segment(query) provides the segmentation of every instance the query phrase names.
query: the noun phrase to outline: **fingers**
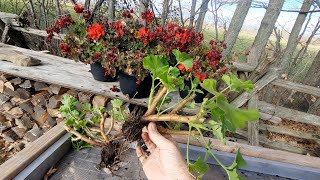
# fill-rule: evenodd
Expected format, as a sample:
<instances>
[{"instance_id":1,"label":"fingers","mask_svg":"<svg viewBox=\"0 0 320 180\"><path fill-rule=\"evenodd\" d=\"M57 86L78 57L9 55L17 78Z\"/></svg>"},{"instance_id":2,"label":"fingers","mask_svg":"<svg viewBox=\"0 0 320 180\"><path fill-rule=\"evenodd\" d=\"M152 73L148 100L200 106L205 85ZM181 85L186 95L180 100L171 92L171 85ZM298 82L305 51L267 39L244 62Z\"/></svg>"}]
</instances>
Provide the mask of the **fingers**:
<instances>
[{"instance_id":1,"label":"fingers","mask_svg":"<svg viewBox=\"0 0 320 180\"><path fill-rule=\"evenodd\" d=\"M144 163L147 158L147 157L143 150L140 146L137 146L136 151L137 156L138 156L139 160L143 165Z\"/></svg>"},{"instance_id":2,"label":"fingers","mask_svg":"<svg viewBox=\"0 0 320 180\"><path fill-rule=\"evenodd\" d=\"M159 133L156 127L156 124L154 122L150 122L148 126L148 134L150 139L157 147L162 148L166 147L166 146L174 144L171 141L167 139Z\"/></svg>"},{"instance_id":3,"label":"fingers","mask_svg":"<svg viewBox=\"0 0 320 180\"><path fill-rule=\"evenodd\" d=\"M143 134L142 132L142 138L146 145L148 149L151 153L156 149L156 145L153 143L149 137L148 133L144 132Z\"/></svg>"}]
</instances>

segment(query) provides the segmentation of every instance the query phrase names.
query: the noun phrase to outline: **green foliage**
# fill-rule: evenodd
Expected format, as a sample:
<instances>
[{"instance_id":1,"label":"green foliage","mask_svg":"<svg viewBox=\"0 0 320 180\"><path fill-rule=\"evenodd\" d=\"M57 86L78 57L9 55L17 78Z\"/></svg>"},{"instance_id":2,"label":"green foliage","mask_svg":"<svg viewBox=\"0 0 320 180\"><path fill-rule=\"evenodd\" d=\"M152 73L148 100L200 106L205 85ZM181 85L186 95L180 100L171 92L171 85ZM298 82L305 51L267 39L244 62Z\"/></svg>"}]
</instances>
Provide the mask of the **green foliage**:
<instances>
[{"instance_id":1,"label":"green foliage","mask_svg":"<svg viewBox=\"0 0 320 180\"><path fill-rule=\"evenodd\" d=\"M220 120L222 120L223 124L224 127L228 130L235 132L236 129L240 129L245 127L247 121L254 121L259 120L260 115L257 111L253 110L244 110L237 108L230 104L229 103L227 99L222 95L218 95L220 96L217 96L216 103L217 107L221 109L224 113L219 115L221 115Z\"/></svg>"},{"instance_id":2,"label":"green foliage","mask_svg":"<svg viewBox=\"0 0 320 180\"><path fill-rule=\"evenodd\" d=\"M229 166L225 169L228 175L229 179L230 180L244 180L245 178L240 177L237 171L239 167L247 166L246 165L246 163L239 151L238 151L236 155L236 157L232 165Z\"/></svg>"},{"instance_id":3,"label":"green foliage","mask_svg":"<svg viewBox=\"0 0 320 180\"><path fill-rule=\"evenodd\" d=\"M196 172L200 175L196 178L198 179L201 179L205 173L209 170L209 165L200 157L198 157L197 161L195 163L191 163L189 166L189 170L192 172Z\"/></svg>"},{"instance_id":4,"label":"green foliage","mask_svg":"<svg viewBox=\"0 0 320 180\"><path fill-rule=\"evenodd\" d=\"M62 114L64 118L65 122L66 125L81 133L88 133L88 127L92 126L95 123L99 123L103 117L103 115L106 111L104 107L100 107L92 106L88 103L81 103L74 97L70 95L67 94L63 96L62 105L61 105L59 110Z\"/></svg>"},{"instance_id":5,"label":"green foliage","mask_svg":"<svg viewBox=\"0 0 320 180\"><path fill-rule=\"evenodd\" d=\"M222 76L222 80L229 86L231 91L240 91L244 90L248 92L251 92L253 90L254 86L251 82L250 80L245 81L241 81L241 80L237 78L237 76L233 74L228 74L230 75L224 75Z\"/></svg>"},{"instance_id":6,"label":"green foliage","mask_svg":"<svg viewBox=\"0 0 320 180\"><path fill-rule=\"evenodd\" d=\"M169 58L166 56L154 55L150 55L146 57L145 56L143 63L144 68L150 71L154 82L157 78L161 81L162 85L166 87L168 90L170 92L178 90L179 88L183 88L184 84L184 80L182 76L180 76L180 71L178 68L174 67L169 67Z\"/></svg>"},{"instance_id":7,"label":"green foliage","mask_svg":"<svg viewBox=\"0 0 320 180\"><path fill-rule=\"evenodd\" d=\"M82 149L88 148L92 147L92 145L84 141L80 140L75 140L71 139L72 147L78 151Z\"/></svg>"},{"instance_id":8,"label":"green foliage","mask_svg":"<svg viewBox=\"0 0 320 180\"><path fill-rule=\"evenodd\" d=\"M200 84L202 88L203 88L209 92L215 95L217 95L216 87L217 81L214 79L207 79L203 81L204 82Z\"/></svg>"},{"instance_id":9,"label":"green foliage","mask_svg":"<svg viewBox=\"0 0 320 180\"><path fill-rule=\"evenodd\" d=\"M178 63L178 64L182 63L185 67L187 69L188 69L192 68L193 64L193 60L192 56L184 52L180 52L180 51L176 49L171 52L175 55L175 56Z\"/></svg>"},{"instance_id":10,"label":"green foliage","mask_svg":"<svg viewBox=\"0 0 320 180\"><path fill-rule=\"evenodd\" d=\"M125 121L127 118L127 114L125 113L124 112L125 109L123 105L124 103L123 101L118 99L113 99L115 100L111 100L111 103L113 108L108 112L112 117L114 119L120 121Z\"/></svg>"}]
</instances>

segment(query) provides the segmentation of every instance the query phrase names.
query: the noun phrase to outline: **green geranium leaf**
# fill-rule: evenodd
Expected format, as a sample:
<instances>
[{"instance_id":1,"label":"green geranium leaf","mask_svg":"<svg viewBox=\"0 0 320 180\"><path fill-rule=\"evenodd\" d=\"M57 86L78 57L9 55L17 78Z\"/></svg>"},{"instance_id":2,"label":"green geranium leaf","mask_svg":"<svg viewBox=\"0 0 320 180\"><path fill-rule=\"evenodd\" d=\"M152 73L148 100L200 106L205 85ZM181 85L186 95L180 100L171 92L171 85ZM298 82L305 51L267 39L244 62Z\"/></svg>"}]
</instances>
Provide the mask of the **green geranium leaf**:
<instances>
[{"instance_id":1,"label":"green geranium leaf","mask_svg":"<svg viewBox=\"0 0 320 180\"><path fill-rule=\"evenodd\" d=\"M172 51L175 56L178 63L180 63L184 64L185 68L188 69L192 68L193 64L193 60L192 56L184 52L180 52L180 51L176 49Z\"/></svg>"},{"instance_id":2,"label":"green geranium leaf","mask_svg":"<svg viewBox=\"0 0 320 180\"><path fill-rule=\"evenodd\" d=\"M245 178L240 177L237 171L239 167L246 166L246 163L238 149L237 155L236 153L236 158L232 165L231 165L228 167L226 169L229 179L230 180L244 180Z\"/></svg>"},{"instance_id":3,"label":"green geranium leaf","mask_svg":"<svg viewBox=\"0 0 320 180\"><path fill-rule=\"evenodd\" d=\"M210 120L208 123L210 126L211 131L217 139L218 139L224 144L226 144L226 140L224 134L222 130L221 124L213 120Z\"/></svg>"},{"instance_id":4,"label":"green geranium leaf","mask_svg":"<svg viewBox=\"0 0 320 180\"><path fill-rule=\"evenodd\" d=\"M244 90L248 92L251 92L254 88L254 86L250 80L244 81L241 80L237 78L237 76L233 74L228 74L230 75L224 75L223 74L222 79L229 87L230 85L230 90L235 91L239 91Z\"/></svg>"},{"instance_id":5,"label":"green geranium leaf","mask_svg":"<svg viewBox=\"0 0 320 180\"><path fill-rule=\"evenodd\" d=\"M119 99L115 99L111 100L111 103L113 108L119 108L123 105L123 101Z\"/></svg>"},{"instance_id":6,"label":"green geranium leaf","mask_svg":"<svg viewBox=\"0 0 320 180\"><path fill-rule=\"evenodd\" d=\"M154 77L156 77L160 74L165 72L164 71L168 72L169 67L168 65L168 61L166 56L162 56L150 55L146 57L145 57L143 61L143 67L148 70L152 73Z\"/></svg>"},{"instance_id":7,"label":"green geranium leaf","mask_svg":"<svg viewBox=\"0 0 320 180\"><path fill-rule=\"evenodd\" d=\"M169 70L169 74L174 77L178 77L180 74L180 70L176 67L170 67Z\"/></svg>"},{"instance_id":8,"label":"green geranium leaf","mask_svg":"<svg viewBox=\"0 0 320 180\"><path fill-rule=\"evenodd\" d=\"M260 115L258 111L252 110L244 110L237 108L230 104L229 103L226 98L222 95L218 95L216 101L217 107L224 111L225 120L224 124L225 123L227 129L233 132L237 129L245 128L247 120L248 121L254 121L259 120Z\"/></svg>"},{"instance_id":9,"label":"green geranium leaf","mask_svg":"<svg viewBox=\"0 0 320 180\"><path fill-rule=\"evenodd\" d=\"M217 94L216 87L217 81L213 79L206 79L203 81L204 82L200 84L202 88L203 88L209 92L216 95Z\"/></svg>"},{"instance_id":10,"label":"green geranium leaf","mask_svg":"<svg viewBox=\"0 0 320 180\"><path fill-rule=\"evenodd\" d=\"M189 167L190 171L199 173L199 177L198 175L197 179L201 179L205 173L209 170L209 165L204 161L203 160L201 157L198 157L197 161L194 163L189 165Z\"/></svg>"}]
</instances>

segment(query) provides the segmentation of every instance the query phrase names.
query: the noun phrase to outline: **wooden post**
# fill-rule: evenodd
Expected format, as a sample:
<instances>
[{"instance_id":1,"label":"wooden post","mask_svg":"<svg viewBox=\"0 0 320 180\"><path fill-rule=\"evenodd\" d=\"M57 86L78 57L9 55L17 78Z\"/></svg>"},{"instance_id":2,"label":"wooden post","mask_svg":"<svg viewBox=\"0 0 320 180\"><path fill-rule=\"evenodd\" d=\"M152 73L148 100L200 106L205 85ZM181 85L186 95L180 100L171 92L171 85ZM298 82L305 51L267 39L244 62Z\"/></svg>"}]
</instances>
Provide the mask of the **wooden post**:
<instances>
[{"instance_id":1,"label":"wooden post","mask_svg":"<svg viewBox=\"0 0 320 180\"><path fill-rule=\"evenodd\" d=\"M259 121L254 121L256 122L248 122L248 143L251 145L255 146L259 146ZM248 104L248 109L253 109L257 110L258 108L258 97L256 93L249 101Z\"/></svg>"}]
</instances>

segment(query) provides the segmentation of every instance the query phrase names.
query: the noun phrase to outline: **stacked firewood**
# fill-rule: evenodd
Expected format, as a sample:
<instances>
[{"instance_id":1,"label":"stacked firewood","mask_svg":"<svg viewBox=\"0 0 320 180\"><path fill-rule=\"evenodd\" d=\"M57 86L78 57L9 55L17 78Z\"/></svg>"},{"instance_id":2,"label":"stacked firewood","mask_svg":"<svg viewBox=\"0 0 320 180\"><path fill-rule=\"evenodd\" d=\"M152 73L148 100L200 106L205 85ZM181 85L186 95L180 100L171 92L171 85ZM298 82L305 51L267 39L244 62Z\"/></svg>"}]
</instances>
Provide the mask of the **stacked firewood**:
<instances>
[{"instance_id":1,"label":"stacked firewood","mask_svg":"<svg viewBox=\"0 0 320 180\"><path fill-rule=\"evenodd\" d=\"M88 93L80 92L62 87L58 85L48 84L44 83L7 75L0 75L0 141L4 142L2 146L5 146L6 151L14 150L19 151L24 148L27 143L35 140L38 138L52 127L63 120L59 112L59 108L64 94L69 94L77 98L82 102L88 102L98 106L105 106L108 100L108 98L101 96Z\"/></svg>"}]
</instances>

